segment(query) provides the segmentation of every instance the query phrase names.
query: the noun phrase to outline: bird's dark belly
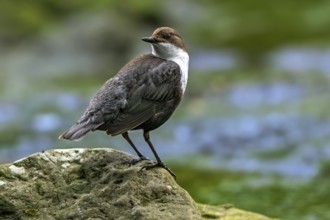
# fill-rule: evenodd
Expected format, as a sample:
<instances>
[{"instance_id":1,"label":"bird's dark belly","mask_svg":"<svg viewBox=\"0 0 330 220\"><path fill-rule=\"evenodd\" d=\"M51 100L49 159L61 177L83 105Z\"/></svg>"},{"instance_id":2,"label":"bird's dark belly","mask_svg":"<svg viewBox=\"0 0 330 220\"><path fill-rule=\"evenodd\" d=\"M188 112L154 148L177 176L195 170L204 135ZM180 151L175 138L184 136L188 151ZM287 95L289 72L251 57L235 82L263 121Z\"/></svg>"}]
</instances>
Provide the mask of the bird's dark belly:
<instances>
[{"instance_id":1,"label":"bird's dark belly","mask_svg":"<svg viewBox=\"0 0 330 220\"><path fill-rule=\"evenodd\" d=\"M150 131L155 129L159 127L167 121L173 113L178 105L181 99L179 98L175 98L166 102L156 103L155 104L155 113L152 117L142 124L132 130L142 129L146 131Z\"/></svg>"}]
</instances>

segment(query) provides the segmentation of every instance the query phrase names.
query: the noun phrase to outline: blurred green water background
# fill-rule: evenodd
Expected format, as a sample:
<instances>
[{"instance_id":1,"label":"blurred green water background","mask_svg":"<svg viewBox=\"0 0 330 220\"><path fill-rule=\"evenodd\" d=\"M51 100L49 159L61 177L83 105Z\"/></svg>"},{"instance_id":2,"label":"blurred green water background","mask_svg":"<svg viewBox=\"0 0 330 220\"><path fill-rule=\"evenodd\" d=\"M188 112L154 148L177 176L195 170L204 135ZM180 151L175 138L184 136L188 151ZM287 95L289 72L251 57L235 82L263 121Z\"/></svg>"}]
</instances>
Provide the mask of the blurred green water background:
<instances>
[{"instance_id":1,"label":"blurred green water background","mask_svg":"<svg viewBox=\"0 0 330 220\"><path fill-rule=\"evenodd\" d=\"M104 0L88 1L39 0L29 1L0 1L0 162L8 162L35 152L51 148L90 147L112 147L133 153L125 141L120 137L111 138L100 132L93 133L80 142L69 142L57 139L58 135L80 117L96 90L126 62L139 54L149 52L151 48L139 39L150 35L157 26L171 26L178 30L183 37L190 54L191 61L188 87L183 101L171 119L163 126L152 134L158 152L177 174L179 183L199 202L214 204L230 203L241 208L284 219L330 219L329 162L330 154L330 1L264 1L260 0L242 1L187 1L153 1L149 0L133 1ZM139 132L134 132L131 136L144 153L151 156Z\"/></svg>"}]
</instances>

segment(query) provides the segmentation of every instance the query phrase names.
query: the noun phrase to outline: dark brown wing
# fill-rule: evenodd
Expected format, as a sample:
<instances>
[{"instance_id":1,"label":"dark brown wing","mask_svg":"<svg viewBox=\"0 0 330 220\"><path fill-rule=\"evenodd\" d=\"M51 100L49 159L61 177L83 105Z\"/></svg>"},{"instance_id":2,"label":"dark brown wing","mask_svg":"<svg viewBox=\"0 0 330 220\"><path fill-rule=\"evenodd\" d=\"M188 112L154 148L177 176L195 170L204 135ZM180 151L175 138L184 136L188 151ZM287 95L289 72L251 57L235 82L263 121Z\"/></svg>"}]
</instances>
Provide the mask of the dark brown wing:
<instances>
[{"instance_id":1,"label":"dark brown wing","mask_svg":"<svg viewBox=\"0 0 330 220\"><path fill-rule=\"evenodd\" d=\"M106 82L96 94L91 101L86 111L79 121L78 121L70 128L59 137L61 138L75 140L79 140L90 131L99 130L105 130L108 134L117 135L134 128L148 120L155 112L155 102L162 102L172 98L174 94L174 89L180 82L180 69L178 65L171 61L166 61L149 54L136 58L127 64L119 71L117 75Z\"/></svg>"},{"instance_id":2,"label":"dark brown wing","mask_svg":"<svg viewBox=\"0 0 330 220\"><path fill-rule=\"evenodd\" d=\"M180 89L180 84L181 72L179 66L175 63L171 61L164 61L154 68L144 74L130 92L129 96L127 99L127 105L119 113L117 117L109 126L106 132L113 135L117 135L137 127L145 122L155 114L155 105L170 100L176 95L178 86Z\"/></svg>"}]
</instances>

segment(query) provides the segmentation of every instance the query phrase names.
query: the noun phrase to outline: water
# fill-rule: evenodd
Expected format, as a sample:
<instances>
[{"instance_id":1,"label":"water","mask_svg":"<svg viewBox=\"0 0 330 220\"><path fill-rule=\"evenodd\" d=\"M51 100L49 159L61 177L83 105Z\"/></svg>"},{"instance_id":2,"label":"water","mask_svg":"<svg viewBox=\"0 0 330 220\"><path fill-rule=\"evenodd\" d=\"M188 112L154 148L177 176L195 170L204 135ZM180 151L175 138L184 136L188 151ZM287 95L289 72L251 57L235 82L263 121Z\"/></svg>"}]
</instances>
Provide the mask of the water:
<instances>
[{"instance_id":1,"label":"water","mask_svg":"<svg viewBox=\"0 0 330 220\"><path fill-rule=\"evenodd\" d=\"M237 170L247 172L256 172L271 173L291 177L306 179L314 177L317 173L321 164L330 158L330 146L327 140L330 135L330 118L321 119L313 116L306 117L298 114L268 113L263 115L253 114L244 114L232 117L206 117L197 119L179 120L171 120L163 126L152 133L152 139L160 155L165 158L172 157L179 159L187 155L204 155L207 160L203 163L207 167L213 167L230 170ZM17 138L13 143L1 144L0 153L0 161L9 161L18 159L29 154L49 148L65 147L111 146L133 153L128 144L120 137L113 138L100 131L89 135L81 142L70 142L57 139L58 135L77 119L80 113L75 113L74 119L70 112L83 112L82 101L81 97L70 94L56 94L47 94L47 100L53 100L51 107L60 111L34 114L35 110L44 108L45 102L40 98L31 108L31 112L26 112L22 117L20 109L21 103L18 107L13 103L2 103L2 113L9 116L1 119L2 130L25 121L29 123L22 125ZM251 104L276 104L301 97L302 92L297 88L292 88L285 85L275 85L268 87L257 85L252 89L252 93L262 88L272 91L276 88L291 88L287 91L294 91L291 97L276 98L275 101L259 98L244 99L245 105L236 101L242 91L242 87L233 87L228 94L228 103L236 108L251 108ZM141 151L152 158L151 153L144 142L140 131L133 132L132 138L141 149Z\"/></svg>"},{"instance_id":2,"label":"water","mask_svg":"<svg viewBox=\"0 0 330 220\"><path fill-rule=\"evenodd\" d=\"M268 58L268 61L271 67L287 71L299 73L302 72L321 72L325 74L330 74L330 48L312 48L286 47L278 50L270 54Z\"/></svg>"}]
</instances>

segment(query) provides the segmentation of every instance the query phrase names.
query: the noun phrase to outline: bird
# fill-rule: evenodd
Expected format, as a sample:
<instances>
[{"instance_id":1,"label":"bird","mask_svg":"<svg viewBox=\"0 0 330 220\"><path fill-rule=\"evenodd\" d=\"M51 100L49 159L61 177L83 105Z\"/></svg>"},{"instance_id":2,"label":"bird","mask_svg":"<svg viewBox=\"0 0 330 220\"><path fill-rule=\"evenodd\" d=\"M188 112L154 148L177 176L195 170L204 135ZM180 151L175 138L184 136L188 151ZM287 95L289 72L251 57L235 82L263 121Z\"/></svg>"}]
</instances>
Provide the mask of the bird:
<instances>
[{"instance_id":1,"label":"bird","mask_svg":"<svg viewBox=\"0 0 330 220\"><path fill-rule=\"evenodd\" d=\"M129 136L128 132L135 130L142 130L144 139L151 150L157 162L146 165L141 168L147 170L158 167L164 168L175 178L176 176L172 170L162 161L150 139L150 132L158 128L166 122L171 116L181 101L186 89L188 77L189 56L182 37L176 30L170 27L159 27L154 31L150 37L143 37L142 41L146 42L151 44L151 53L144 54L137 57L132 60L125 65L99 89L91 100L86 110L79 120L75 123L66 131L59 136L60 139L65 139L78 141L82 139L87 133L97 131L105 131L107 135L115 136L120 134L126 140L136 153L139 158L131 162L134 164L140 161L149 159L140 152Z\"/></svg>"}]
</instances>

